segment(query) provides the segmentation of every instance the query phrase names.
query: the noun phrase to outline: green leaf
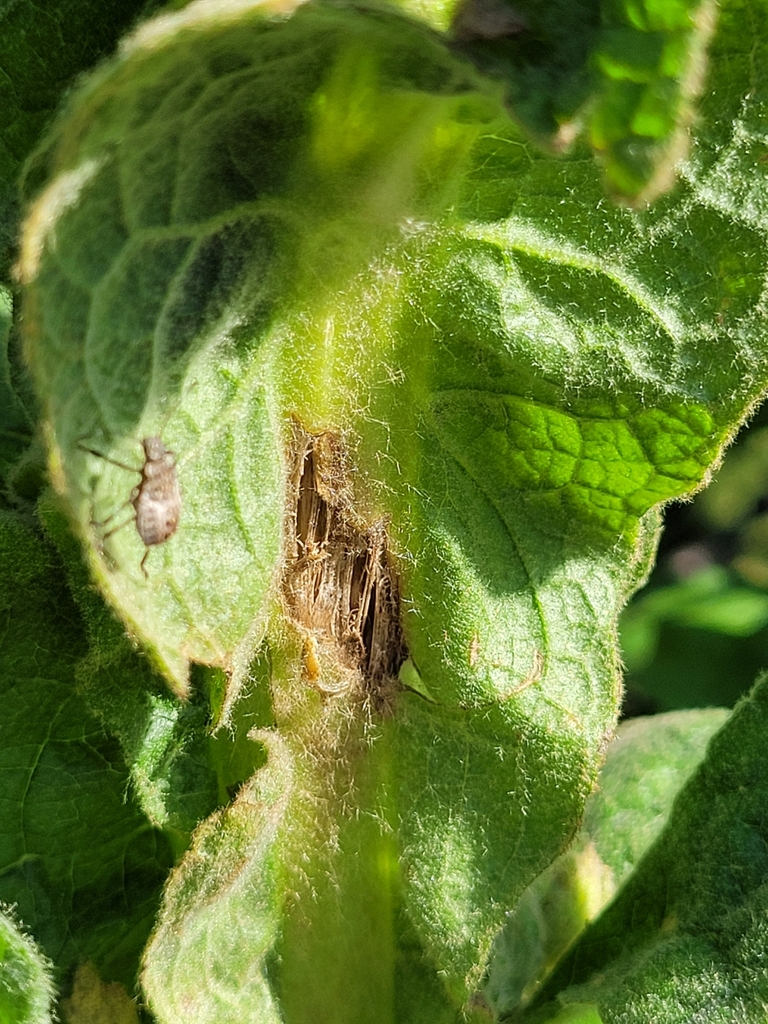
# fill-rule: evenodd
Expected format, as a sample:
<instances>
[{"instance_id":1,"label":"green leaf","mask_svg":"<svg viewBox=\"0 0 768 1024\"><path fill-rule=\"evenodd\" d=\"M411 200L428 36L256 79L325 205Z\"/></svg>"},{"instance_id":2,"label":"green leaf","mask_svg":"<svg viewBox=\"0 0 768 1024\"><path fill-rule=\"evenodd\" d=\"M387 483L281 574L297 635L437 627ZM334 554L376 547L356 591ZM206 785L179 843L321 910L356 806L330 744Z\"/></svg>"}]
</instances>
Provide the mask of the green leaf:
<instances>
[{"instance_id":1,"label":"green leaf","mask_svg":"<svg viewBox=\"0 0 768 1024\"><path fill-rule=\"evenodd\" d=\"M142 11L157 4L147 4L142 0L53 0L42 5L31 0L7 0L0 8L0 173L0 280L7 280L19 221L18 177L24 161L51 120L66 89L77 76L111 51L120 37Z\"/></svg>"},{"instance_id":2,"label":"green leaf","mask_svg":"<svg viewBox=\"0 0 768 1024\"><path fill-rule=\"evenodd\" d=\"M29 412L24 408L24 404L13 379L12 365L9 351L11 336L13 303L10 291L0 286L0 478L5 479L9 470L18 460L29 443L31 431Z\"/></svg>"},{"instance_id":3,"label":"green leaf","mask_svg":"<svg viewBox=\"0 0 768 1024\"><path fill-rule=\"evenodd\" d=\"M768 246L761 204L764 171L750 150L762 138L761 68L751 51L766 29L745 33L743 8L724 5L712 66L692 156L673 195L641 214L610 206L585 148L564 159L535 154L504 109L502 93L424 28L391 10L305 4L294 11L202 4L144 27L76 96L31 166L48 168L47 179L28 178L31 201L23 253L26 349L44 408L53 480L76 526L101 589L180 694L189 693L189 661L229 674L224 721L260 650L281 760L200 833L173 880L144 976L159 1018L174 1021L188 991L204 1020L224 1011L189 965L215 947L217 984L269 1018L278 997L290 1023L317 1018L321 1004L336 1023L368 1006L381 1022L394 1020L396 964L434 962L457 1009L473 994L504 912L572 837L596 775L621 692L615 623L620 606L650 567L662 503L695 490L768 380L764 300ZM178 527L147 551L127 505L142 470L141 440L158 435L175 455L182 509ZM233 914L254 954L229 955ZM418 955L397 920L402 907L418 939Z\"/></svg>"},{"instance_id":4,"label":"green leaf","mask_svg":"<svg viewBox=\"0 0 768 1024\"><path fill-rule=\"evenodd\" d=\"M687 627L708 630L732 636L750 636L768 624L768 594L755 588L739 586L725 568L718 566L709 566L676 583L656 589L638 599L625 611L621 621L621 640L625 661L630 671L644 668L653 658L658 644L660 629L664 623L676 623Z\"/></svg>"},{"instance_id":5,"label":"green leaf","mask_svg":"<svg viewBox=\"0 0 768 1024\"><path fill-rule=\"evenodd\" d=\"M285 305L299 278L314 284L318 271L333 285L343 282L378 241L392 233L390 197L401 174L403 187L426 190L431 182L417 178L461 157L478 132L471 118L495 112L484 98L464 97L468 75L433 43L424 76L445 81L446 95L404 90L394 106L376 83L386 71L373 56L378 38L392 40L392 25L360 22L361 37L374 47L349 50L341 14L306 8L274 34L257 32L262 13L250 14L259 44L252 54L239 29L222 29L221 58L199 64L200 35L188 36L172 60L149 49L113 69L119 78L139 77L121 97L116 118L102 109L84 138L77 171L63 173L78 197L57 227L57 256L42 269L29 248L37 283L46 287L29 300L29 313L58 352L47 365L30 324L29 355L48 403L56 449L54 472L94 549L92 562L104 588L180 691L185 689L188 658L243 673L266 624L268 602L278 568L284 495L286 424L278 415L274 387L286 375L282 390L324 384L305 357L306 381L280 364L278 340L293 314ZM128 500L143 462L139 440L158 431L176 455L183 498L182 528L147 561L148 583L140 567L145 548L134 529L119 530L102 552L103 537L121 521L108 519ZM345 149L337 144L363 113L392 140L407 130L413 135L414 152L401 169L381 154L382 138L353 135ZM303 91L264 97L264 72L232 72L231 63L260 61L275 69L289 59ZM221 150L210 127L216 108L234 87L221 130L238 132L240 151L227 152L225 169L209 163ZM339 246L339 221L350 202L358 206L359 245L347 253ZM308 220L309 240L300 262L294 241L295 202L318 211ZM178 147L191 156L177 184L167 174ZM424 34L410 25L403 39L415 62ZM290 179L306 168L314 177L315 197ZM147 89L166 98L144 124ZM57 200L49 189L40 200L43 235L52 226L41 210ZM351 82L361 91L360 110L345 99ZM314 31L320 35L320 50L307 65L301 45L315 51ZM138 117L142 122L134 146L124 131ZM270 135L270 147L256 145L259 130ZM378 176L390 182L381 196L374 191ZM106 158L104 148L117 145L120 159ZM140 305L125 301L137 288L143 297ZM96 238L91 217L97 207L100 229ZM118 164L126 179L116 194ZM326 210L328 189L338 213ZM48 142L53 161L58 136ZM301 132L311 132L309 153ZM284 46L300 48L286 58ZM86 109L85 124L97 114ZM243 137L243 123L255 119Z\"/></svg>"},{"instance_id":6,"label":"green leaf","mask_svg":"<svg viewBox=\"0 0 768 1024\"><path fill-rule=\"evenodd\" d=\"M133 648L114 616L90 584L77 541L69 529L56 498L45 494L37 507L47 533L64 560L70 587L86 624L90 651L76 664L75 673L79 689L90 710L118 741L131 774L132 790L149 821L163 829L179 854L187 847L194 828L216 808L229 802L232 791L263 763L259 747L248 740L247 734L256 724L271 725L270 709L263 707L265 688L255 686L259 665L251 666L252 691L238 706L230 731L212 735L211 682L202 671L198 675L199 686L191 702L179 705L144 657Z\"/></svg>"},{"instance_id":7,"label":"green leaf","mask_svg":"<svg viewBox=\"0 0 768 1024\"><path fill-rule=\"evenodd\" d=\"M602 161L607 188L617 196L641 206L674 186L675 165L687 155L691 126L705 79L708 46L714 32L718 7L712 0L613 0L515 0L514 4L501 0L400 0L401 7L447 35L453 50L471 60L484 74L503 82L509 109L538 143L562 152L583 132Z\"/></svg>"},{"instance_id":8,"label":"green leaf","mask_svg":"<svg viewBox=\"0 0 768 1024\"><path fill-rule=\"evenodd\" d=\"M638 203L647 202L673 187L676 165L688 152L691 125L705 78L708 45L712 37L719 7L708 0L666 0L661 4L653 0L605 0L601 9L601 22L591 59L597 77L596 98L588 119L589 142L603 157L607 183L613 191Z\"/></svg>"},{"instance_id":9,"label":"green leaf","mask_svg":"<svg viewBox=\"0 0 768 1024\"><path fill-rule=\"evenodd\" d=\"M291 762L276 738L261 736L269 753L268 765L242 788L234 804L208 819L196 833L194 843L167 887L159 925L145 953L143 983L154 1012L160 1021L186 1019L217 1024L282 1021L268 980L268 960L279 926L278 880L274 873L279 861L276 847L279 830L291 789Z\"/></svg>"},{"instance_id":10,"label":"green leaf","mask_svg":"<svg viewBox=\"0 0 768 1024\"><path fill-rule=\"evenodd\" d=\"M698 497L697 502L701 515L712 528L726 530L740 527L753 513L756 506L768 487L768 429L754 426L743 436L743 443L733 450L705 492Z\"/></svg>"},{"instance_id":11,"label":"green leaf","mask_svg":"<svg viewBox=\"0 0 768 1024\"><path fill-rule=\"evenodd\" d=\"M603 861L611 871L616 889L623 883L666 824L678 792L703 759L710 739L728 720L730 712L722 707L681 711L631 720L620 725L615 739L609 748L598 787L587 802L583 828Z\"/></svg>"},{"instance_id":12,"label":"green leaf","mask_svg":"<svg viewBox=\"0 0 768 1024\"><path fill-rule=\"evenodd\" d=\"M572 846L527 888L496 940L483 991L499 1017L519 1011L521 1003L527 1003L566 950L617 893L663 829L679 790L703 759L708 741L730 714L725 708L676 712L623 722L608 749L597 787L587 802L582 827Z\"/></svg>"},{"instance_id":13,"label":"green leaf","mask_svg":"<svg viewBox=\"0 0 768 1024\"><path fill-rule=\"evenodd\" d=\"M563 1009L550 1019L550 1024L604 1024L603 1020L599 1014L595 1005L590 1003L573 1003Z\"/></svg>"},{"instance_id":14,"label":"green leaf","mask_svg":"<svg viewBox=\"0 0 768 1024\"><path fill-rule=\"evenodd\" d=\"M768 873L766 865L763 814L766 799L765 738L768 725L768 686L762 680L710 742L705 760L679 796L663 832L609 908L581 938L546 985L542 999L557 996L560 1003L589 1001L596 1004L604 1023L646 1021L651 1013L660 1024L694 1019L759 1021L764 1019L767 984L764 964L766 953L765 913ZM531 1011L524 1021L550 1021L552 1002Z\"/></svg>"},{"instance_id":15,"label":"green leaf","mask_svg":"<svg viewBox=\"0 0 768 1024\"><path fill-rule=\"evenodd\" d=\"M126 795L128 778L118 751L93 719L74 687L74 667L85 646L76 611L62 583L54 556L19 516L0 514L0 590L5 626L0 660L3 714L0 724L0 745L3 773L0 821L0 901L14 905L18 916L59 970L65 970L78 960L92 958L105 974L132 987L138 954L152 923L161 882L171 862L162 836L150 827Z\"/></svg>"},{"instance_id":16,"label":"green leaf","mask_svg":"<svg viewBox=\"0 0 768 1024\"><path fill-rule=\"evenodd\" d=\"M156 932L146 951L143 984L153 1011L160 1021L176 1021L183 1010L201 1021L261 1022L312 1019L320 1007L337 1024L366 1020L455 1024L467 1019L448 1000L417 935L403 914L397 851L391 830L382 827L390 814L382 784L390 771L388 748L366 722L354 722L349 702L338 701L321 711L319 695L296 679L283 676L287 666L276 656L272 660L273 678L283 682L278 718L281 730L260 730L252 736L267 748L267 766L242 787L234 803L201 825L167 889Z\"/></svg>"},{"instance_id":17,"label":"green leaf","mask_svg":"<svg viewBox=\"0 0 768 1024\"><path fill-rule=\"evenodd\" d=\"M12 917L6 913L0 911L0 1019L6 1024L50 1024L54 989L50 975L50 966L30 938L21 931Z\"/></svg>"}]
</instances>

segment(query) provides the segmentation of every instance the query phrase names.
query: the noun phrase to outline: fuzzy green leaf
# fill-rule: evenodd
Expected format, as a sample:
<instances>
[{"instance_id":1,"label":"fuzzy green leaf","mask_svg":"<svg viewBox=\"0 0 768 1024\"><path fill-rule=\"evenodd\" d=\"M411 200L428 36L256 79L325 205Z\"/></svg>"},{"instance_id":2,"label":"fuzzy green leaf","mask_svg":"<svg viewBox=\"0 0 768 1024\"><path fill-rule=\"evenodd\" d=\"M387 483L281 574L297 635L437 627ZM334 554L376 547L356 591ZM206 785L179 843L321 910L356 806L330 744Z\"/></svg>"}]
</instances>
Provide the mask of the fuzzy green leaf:
<instances>
[{"instance_id":1,"label":"fuzzy green leaf","mask_svg":"<svg viewBox=\"0 0 768 1024\"><path fill-rule=\"evenodd\" d=\"M234 804L213 816L199 828L193 845L166 890L163 916L145 955L143 983L155 1013L161 1021L178 1019L183 1012L187 1019L208 1024L278 1024L282 1019L267 975L268 959L278 933L279 913L276 840L291 790L291 766L279 743L266 738L270 757L267 766L243 787Z\"/></svg>"},{"instance_id":2,"label":"fuzzy green leaf","mask_svg":"<svg viewBox=\"0 0 768 1024\"><path fill-rule=\"evenodd\" d=\"M675 166L688 152L689 130L704 83L708 47L716 23L717 5L709 0L552 0L546 4L535 0L400 0L400 6L446 34L455 52L467 57L485 74L504 83L506 100L514 116L538 142L562 152L583 132L601 159L607 186L612 193L641 206L674 186Z\"/></svg>"},{"instance_id":3,"label":"fuzzy green leaf","mask_svg":"<svg viewBox=\"0 0 768 1024\"><path fill-rule=\"evenodd\" d=\"M601 23L590 58L596 81L594 106L587 118L590 143L603 157L607 182L613 191L640 203L647 202L674 185L675 166L687 153L690 135L689 130L704 82L708 48L718 13L717 5L709 0L666 0L662 5L652 0L604 0L601 6Z\"/></svg>"},{"instance_id":4,"label":"fuzzy green leaf","mask_svg":"<svg viewBox=\"0 0 768 1024\"><path fill-rule=\"evenodd\" d=\"M116 42L141 12L159 4L138 0L51 0L43 4L30 0L7 0L0 9L0 279L7 279L19 218L18 177L24 161L53 117L64 91L77 76L114 48Z\"/></svg>"},{"instance_id":5,"label":"fuzzy green leaf","mask_svg":"<svg viewBox=\"0 0 768 1024\"><path fill-rule=\"evenodd\" d=\"M607 754L597 787L586 803L584 822L575 842L526 891L496 940L488 977L483 989L495 1011L502 1017L520 1009L520 1004L529 1001L547 974L583 930L616 894L664 827L678 792L702 761L710 738L729 717L727 709L709 708L634 719L620 726Z\"/></svg>"},{"instance_id":6,"label":"fuzzy green leaf","mask_svg":"<svg viewBox=\"0 0 768 1024\"><path fill-rule=\"evenodd\" d=\"M5 478L9 470L17 461L29 442L31 430L29 415L15 385L11 357L9 352L11 336L13 303L10 291L0 286L0 477Z\"/></svg>"},{"instance_id":7,"label":"fuzzy green leaf","mask_svg":"<svg viewBox=\"0 0 768 1024\"><path fill-rule=\"evenodd\" d=\"M668 1024L699 1018L715 1022L739 1020L748 1024L764 1020L768 985L765 966L767 937L765 925L768 890L764 813L766 798L765 736L768 730L768 686L761 680L710 742L706 759L679 796L664 831L609 908L583 936L547 984L540 1003L557 994L559 1004L588 1001L596 1005L605 1024L653 1020ZM544 1003L523 1018L532 1022L549 1021L555 1014L552 1003Z\"/></svg>"},{"instance_id":8,"label":"fuzzy green leaf","mask_svg":"<svg viewBox=\"0 0 768 1024\"><path fill-rule=\"evenodd\" d=\"M228 712L263 641L275 730L290 765L291 794L275 795L289 773L258 775L213 831L204 823L170 890L144 977L161 1020L176 1020L187 993L202 990L191 966L205 945L229 950L228 923L238 900L254 955L215 959L221 991L270 1014L279 995L291 1024L345 1007L376 1007L376 1022L396 1020L392 980L408 942L401 907L457 1007L472 993L503 913L574 834L616 714L620 688L615 616L650 564L661 503L697 488L768 379L768 346L764 318L767 242L761 165L743 153L762 138L762 66L751 52L767 31L744 32L744 7L724 5L712 68L691 159L674 194L643 214L615 208L604 199L599 170L583 149L562 160L536 154L505 111L500 90L421 27L393 11L309 3L291 11L239 4L198 5L147 26L77 95L32 165L50 176L27 181L32 198L23 253L26 347L44 407L53 479L85 544L97 583L179 693L188 693L190 660L229 673ZM302 482L321 456L320 438L331 456L308 492L324 502L351 550L368 538L350 576L369 581L359 563L379 565L375 610L333 645L318 621L291 606L299 572L333 562L324 538L297 558ZM175 455L182 504L179 526L147 551L127 505L142 466L141 439L159 434ZM215 991L197 1006L200 1020L220 1012ZM400 603L387 629L377 630L389 600ZM372 652L382 655L386 670L366 677ZM272 969L267 947L274 938L280 967Z\"/></svg>"},{"instance_id":9,"label":"fuzzy green leaf","mask_svg":"<svg viewBox=\"0 0 768 1024\"><path fill-rule=\"evenodd\" d=\"M215 722L212 690L216 681L200 671L194 700L182 705L169 693L162 679L153 673L147 659L134 649L108 607L90 584L79 547L68 526L56 499L47 493L37 505L47 533L65 562L69 584L85 623L90 649L74 668L79 690L90 710L118 740L130 771L134 795L151 823L162 828L179 853L185 849L197 824L230 799L231 792L263 762L257 746L247 739L247 732L257 724L270 725L269 709L263 707L264 688L255 687L237 708L232 730L213 736L210 728ZM254 681L258 675L258 665L251 667Z\"/></svg>"},{"instance_id":10,"label":"fuzzy green leaf","mask_svg":"<svg viewBox=\"0 0 768 1024\"><path fill-rule=\"evenodd\" d=\"M50 975L50 966L30 938L22 933L11 916L0 911L0 1019L6 1024L52 1024L51 1012L54 990Z\"/></svg>"},{"instance_id":11,"label":"fuzzy green leaf","mask_svg":"<svg viewBox=\"0 0 768 1024\"><path fill-rule=\"evenodd\" d=\"M0 791L0 902L14 905L19 917L60 970L79 960L93 959L104 973L131 988L138 956L156 908L159 886L171 863L163 837L149 826L126 795L128 777L116 746L95 722L74 687L75 664L86 648L75 610L63 585L52 553L20 518L4 512L0 518L0 597L5 625L0 659L3 715L0 724L0 753L3 785Z\"/></svg>"}]
</instances>

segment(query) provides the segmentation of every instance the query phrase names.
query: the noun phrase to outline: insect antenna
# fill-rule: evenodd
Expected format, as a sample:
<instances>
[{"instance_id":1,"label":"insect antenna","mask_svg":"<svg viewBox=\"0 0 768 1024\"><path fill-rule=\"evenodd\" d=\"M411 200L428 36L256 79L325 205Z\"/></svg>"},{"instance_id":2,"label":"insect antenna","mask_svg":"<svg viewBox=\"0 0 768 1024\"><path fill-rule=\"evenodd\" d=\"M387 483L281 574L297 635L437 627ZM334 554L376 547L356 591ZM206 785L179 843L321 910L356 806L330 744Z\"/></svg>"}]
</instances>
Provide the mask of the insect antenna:
<instances>
[{"instance_id":1,"label":"insect antenna","mask_svg":"<svg viewBox=\"0 0 768 1024\"><path fill-rule=\"evenodd\" d=\"M172 403L167 409L159 427L156 432L156 436L162 437L168 424L171 419L179 410L182 404L190 391L197 387L199 381L195 380L187 386L181 389Z\"/></svg>"}]
</instances>

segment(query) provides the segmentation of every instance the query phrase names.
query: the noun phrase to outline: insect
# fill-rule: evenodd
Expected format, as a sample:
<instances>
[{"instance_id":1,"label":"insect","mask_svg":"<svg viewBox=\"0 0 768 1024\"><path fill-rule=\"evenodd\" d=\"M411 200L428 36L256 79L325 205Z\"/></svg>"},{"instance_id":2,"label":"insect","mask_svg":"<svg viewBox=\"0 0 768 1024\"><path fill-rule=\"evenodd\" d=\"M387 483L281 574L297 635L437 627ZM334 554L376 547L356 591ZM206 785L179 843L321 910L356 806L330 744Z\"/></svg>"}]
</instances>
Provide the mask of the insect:
<instances>
[{"instance_id":1,"label":"insect","mask_svg":"<svg viewBox=\"0 0 768 1024\"><path fill-rule=\"evenodd\" d=\"M133 520L140 537L146 548L140 567L145 577L149 577L145 564L152 547L165 543L177 530L181 512L181 494L178 480L175 453L166 447L160 436L155 435L143 438L144 462L140 470L108 457L102 453L81 444L81 449L104 459L108 462L130 472L139 472L141 476L139 483L134 487L129 499L105 520L92 525L106 527L128 504L133 506L134 516L110 530L101 537L102 543Z\"/></svg>"}]
</instances>

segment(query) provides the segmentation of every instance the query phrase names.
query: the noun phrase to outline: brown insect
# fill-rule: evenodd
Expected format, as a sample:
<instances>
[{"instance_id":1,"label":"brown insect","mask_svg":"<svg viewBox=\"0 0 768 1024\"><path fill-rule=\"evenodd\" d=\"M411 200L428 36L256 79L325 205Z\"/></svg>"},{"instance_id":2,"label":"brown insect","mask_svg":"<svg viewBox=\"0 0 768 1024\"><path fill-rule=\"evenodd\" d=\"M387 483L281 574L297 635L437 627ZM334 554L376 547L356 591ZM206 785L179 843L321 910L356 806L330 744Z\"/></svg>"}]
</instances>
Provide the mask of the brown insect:
<instances>
[{"instance_id":1,"label":"brown insect","mask_svg":"<svg viewBox=\"0 0 768 1024\"><path fill-rule=\"evenodd\" d=\"M143 438L144 462L140 470L122 463L84 445L79 445L82 449L100 457L112 464L129 472L140 473L141 479L133 489L129 499L105 520L92 525L100 527L108 526L125 507L132 504L135 514L102 536L102 543L133 520L140 537L146 548L140 567L144 575L148 576L145 564L152 547L165 543L177 531L181 510L181 494L178 480L175 454L166 447L159 435Z\"/></svg>"}]
</instances>

